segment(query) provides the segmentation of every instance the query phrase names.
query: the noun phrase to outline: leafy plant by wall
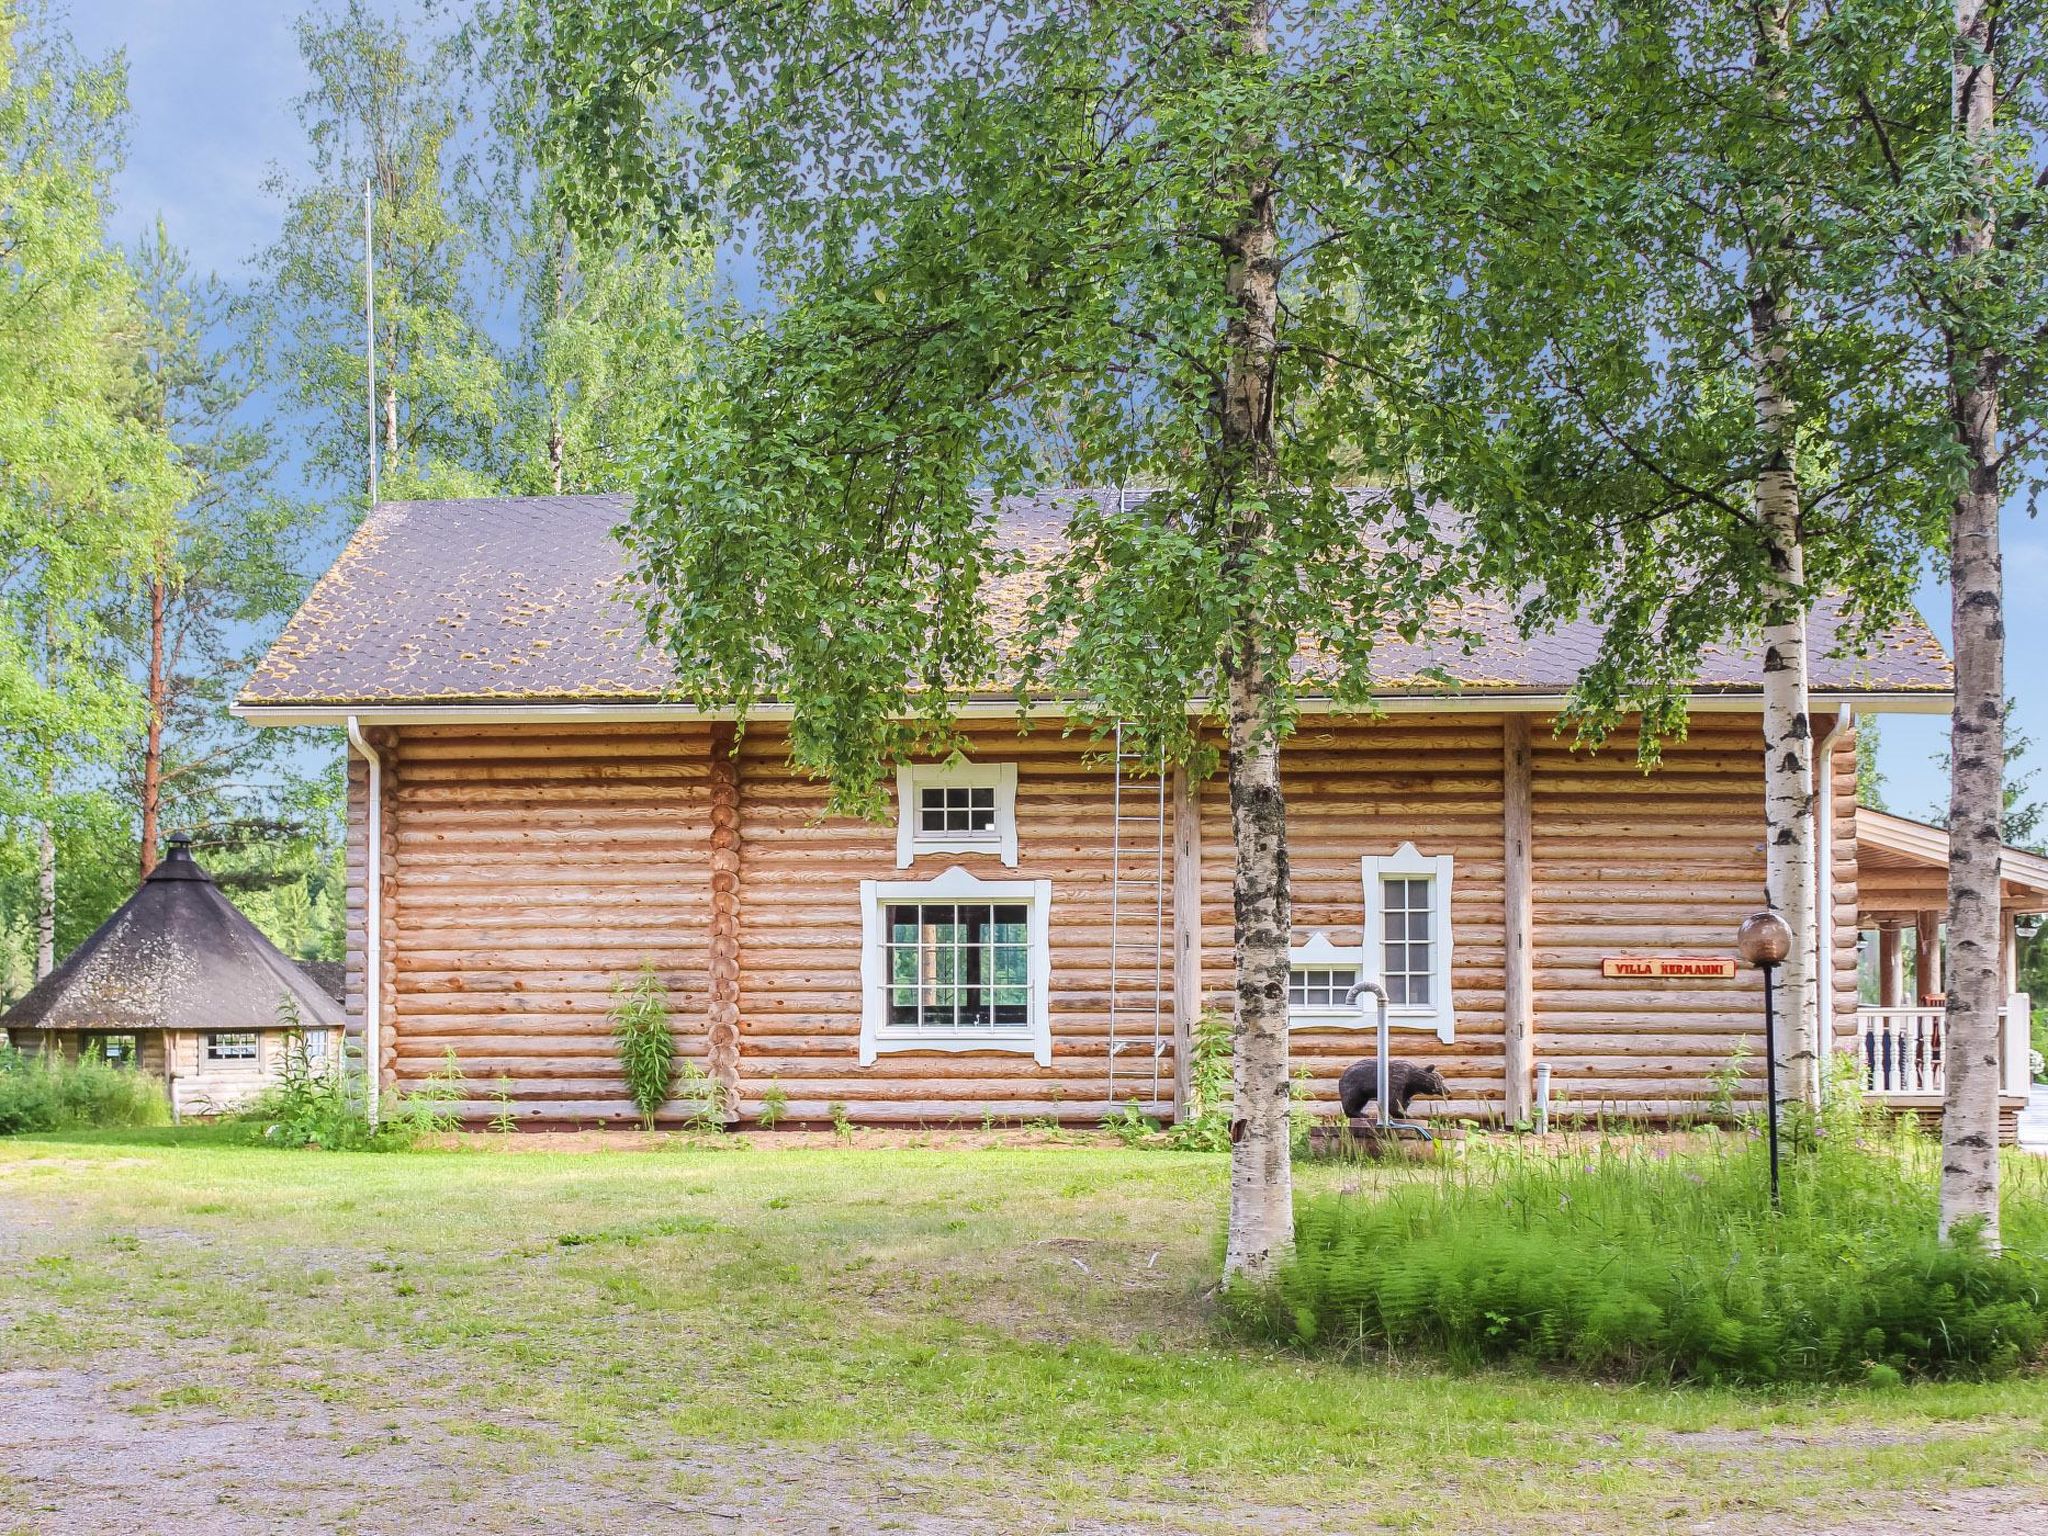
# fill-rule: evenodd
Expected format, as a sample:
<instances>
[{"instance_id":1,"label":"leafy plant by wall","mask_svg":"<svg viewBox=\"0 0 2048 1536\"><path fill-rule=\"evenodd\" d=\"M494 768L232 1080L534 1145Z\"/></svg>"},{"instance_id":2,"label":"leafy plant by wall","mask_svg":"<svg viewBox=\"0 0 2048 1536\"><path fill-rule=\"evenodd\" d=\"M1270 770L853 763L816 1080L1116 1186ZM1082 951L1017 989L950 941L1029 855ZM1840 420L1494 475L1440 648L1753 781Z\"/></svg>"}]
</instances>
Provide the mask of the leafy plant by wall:
<instances>
[{"instance_id":1,"label":"leafy plant by wall","mask_svg":"<svg viewBox=\"0 0 2048 1536\"><path fill-rule=\"evenodd\" d=\"M644 961L637 974L616 981L610 1019L628 1094L647 1129L652 1129L660 1109L669 1102L677 1074L677 1062L667 989L651 963Z\"/></svg>"},{"instance_id":2,"label":"leafy plant by wall","mask_svg":"<svg viewBox=\"0 0 2048 1536\"><path fill-rule=\"evenodd\" d=\"M1230 1121L1233 1098L1232 1052L1229 1021L1217 1012L1204 1011L1195 1022L1191 1036L1187 1112L1167 1133L1168 1144L1176 1150L1227 1151L1230 1145Z\"/></svg>"}]
</instances>

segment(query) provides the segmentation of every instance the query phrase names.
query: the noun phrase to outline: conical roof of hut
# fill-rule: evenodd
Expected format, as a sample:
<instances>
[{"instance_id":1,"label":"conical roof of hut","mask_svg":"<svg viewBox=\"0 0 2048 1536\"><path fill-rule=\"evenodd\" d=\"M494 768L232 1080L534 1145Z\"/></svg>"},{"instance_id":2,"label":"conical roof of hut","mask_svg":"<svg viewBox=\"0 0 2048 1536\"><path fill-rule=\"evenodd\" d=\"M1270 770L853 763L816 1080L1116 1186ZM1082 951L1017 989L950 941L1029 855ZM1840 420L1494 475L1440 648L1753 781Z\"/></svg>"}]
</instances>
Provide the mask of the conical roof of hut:
<instances>
[{"instance_id":1,"label":"conical roof of hut","mask_svg":"<svg viewBox=\"0 0 2048 1536\"><path fill-rule=\"evenodd\" d=\"M296 963L281 952L227 899L192 856L186 839L173 837L168 854L123 905L83 943L0 1018L0 1026L12 1030L156 1030L246 1031L278 1025L280 999L290 997L304 1027L343 1026L343 1008Z\"/></svg>"}]
</instances>

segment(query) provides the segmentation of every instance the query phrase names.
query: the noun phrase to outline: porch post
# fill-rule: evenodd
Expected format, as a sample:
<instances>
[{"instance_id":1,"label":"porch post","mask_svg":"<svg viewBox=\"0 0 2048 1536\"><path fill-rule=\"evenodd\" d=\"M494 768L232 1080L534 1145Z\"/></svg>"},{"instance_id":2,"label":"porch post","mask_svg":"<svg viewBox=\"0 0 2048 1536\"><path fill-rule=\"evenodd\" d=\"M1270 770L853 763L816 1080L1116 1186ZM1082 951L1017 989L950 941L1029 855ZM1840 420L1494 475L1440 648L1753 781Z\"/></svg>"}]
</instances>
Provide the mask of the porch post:
<instances>
[{"instance_id":1,"label":"porch post","mask_svg":"<svg viewBox=\"0 0 2048 1536\"><path fill-rule=\"evenodd\" d=\"M1901 925L1895 920L1881 920L1879 928L1879 1004L1884 1007L1902 1006L1904 995L1903 953Z\"/></svg>"},{"instance_id":2,"label":"porch post","mask_svg":"<svg viewBox=\"0 0 2048 1536\"><path fill-rule=\"evenodd\" d=\"M1941 997L1944 991L1941 944L1941 916L1940 912L1923 910L1916 914L1916 942L1914 987L1917 1003L1927 1005Z\"/></svg>"}]
</instances>

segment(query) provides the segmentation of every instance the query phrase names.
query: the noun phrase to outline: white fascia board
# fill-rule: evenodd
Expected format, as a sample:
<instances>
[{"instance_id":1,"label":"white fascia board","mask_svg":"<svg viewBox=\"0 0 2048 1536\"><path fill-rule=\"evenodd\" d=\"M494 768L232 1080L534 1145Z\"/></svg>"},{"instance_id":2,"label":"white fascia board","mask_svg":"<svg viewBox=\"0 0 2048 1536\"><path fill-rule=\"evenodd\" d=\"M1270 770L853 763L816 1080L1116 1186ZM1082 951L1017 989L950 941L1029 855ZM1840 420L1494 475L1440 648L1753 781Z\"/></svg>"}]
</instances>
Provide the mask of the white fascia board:
<instances>
[{"instance_id":1,"label":"white fascia board","mask_svg":"<svg viewBox=\"0 0 2048 1536\"><path fill-rule=\"evenodd\" d=\"M585 703L567 701L431 702L365 703L234 703L228 710L233 717L264 727L342 726L351 714L367 725L497 725L559 722L601 724L734 719L735 712L666 701ZM1330 700L1302 699L1300 714L1557 714L1569 706L1568 696L1561 693L1398 695L1376 699L1370 707L1338 709ZM1949 692L1866 692L1826 690L1811 692L1810 703L1815 712L1844 705L1865 713L1948 714L1954 699ZM1015 699L967 699L954 707L962 719L1061 718L1069 712L1065 702L1039 699L1021 707ZM1761 694L1708 692L1689 696L1687 707L1697 713L1750 713L1762 710ZM787 705L757 705L749 718L765 721L787 720L793 712ZM1209 700L1190 700L1189 714L1207 713Z\"/></svg>"}]
</instances>

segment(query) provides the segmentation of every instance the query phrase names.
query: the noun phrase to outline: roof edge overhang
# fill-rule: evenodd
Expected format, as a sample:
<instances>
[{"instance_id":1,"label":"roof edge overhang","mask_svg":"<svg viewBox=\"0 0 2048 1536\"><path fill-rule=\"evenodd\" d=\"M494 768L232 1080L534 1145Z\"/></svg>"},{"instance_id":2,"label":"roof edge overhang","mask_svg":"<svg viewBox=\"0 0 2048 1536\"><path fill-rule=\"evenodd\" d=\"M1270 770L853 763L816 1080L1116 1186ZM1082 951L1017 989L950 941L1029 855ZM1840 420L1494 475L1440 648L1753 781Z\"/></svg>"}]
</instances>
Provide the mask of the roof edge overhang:
<instances>
[{"instance_id":1,"label":"roof edge overhang","mask_svg":"<svg viewBox=\"0 0 2048 1536\"><path fill-rule=\"evenodd\" d=\"M1950 858L1950 842L1947 830L1937 825L1865 806L1856 807L1857 843L1928 870L1947 870ZM1999 870L2007 909L2028 912L2048 910L2048 857L2009 844L2001 848Z\"/></svg>"},{"instance_id":2,"label":"roof edge overhang","mask_svg":"<svg viewBox=\"0 0 2048 1536\"><path fill-rule=\"evenodd\" d=\"M554 722L602 724L734 719L735 710L706 709L675 700L458 699L445 701L238 701L229 708L233 716L258 726L343 727L352 716L362 724L413 725L528 724ZM1387 714L1442 713L1560 713L1569 706L1568 694L1552 691L1471 691L1452 693L1390 693L1375 699L1370 709ZM1947 690L1814 690L1809 705L1815 713L1847 707L1877 713L1946 714L1954 699ZM1068 706L1059 700L1036 700L1022 706L1014 697L974 697L955 706L961 718L1054 717L1066 714ZM1704 713L1737 713L1761 710L1761 693L1747 690L1702 691L1688 696L1688 709ZM1304 715L1369 713L1356 707L1340 708L1330 700L1308 698L1299 705ZM748 711L757 720L788 719L794 711L787 705L763 704ZM1206 700L1191 702L1190 713L1204 711Z\"/></svg>"}]
</instances>

